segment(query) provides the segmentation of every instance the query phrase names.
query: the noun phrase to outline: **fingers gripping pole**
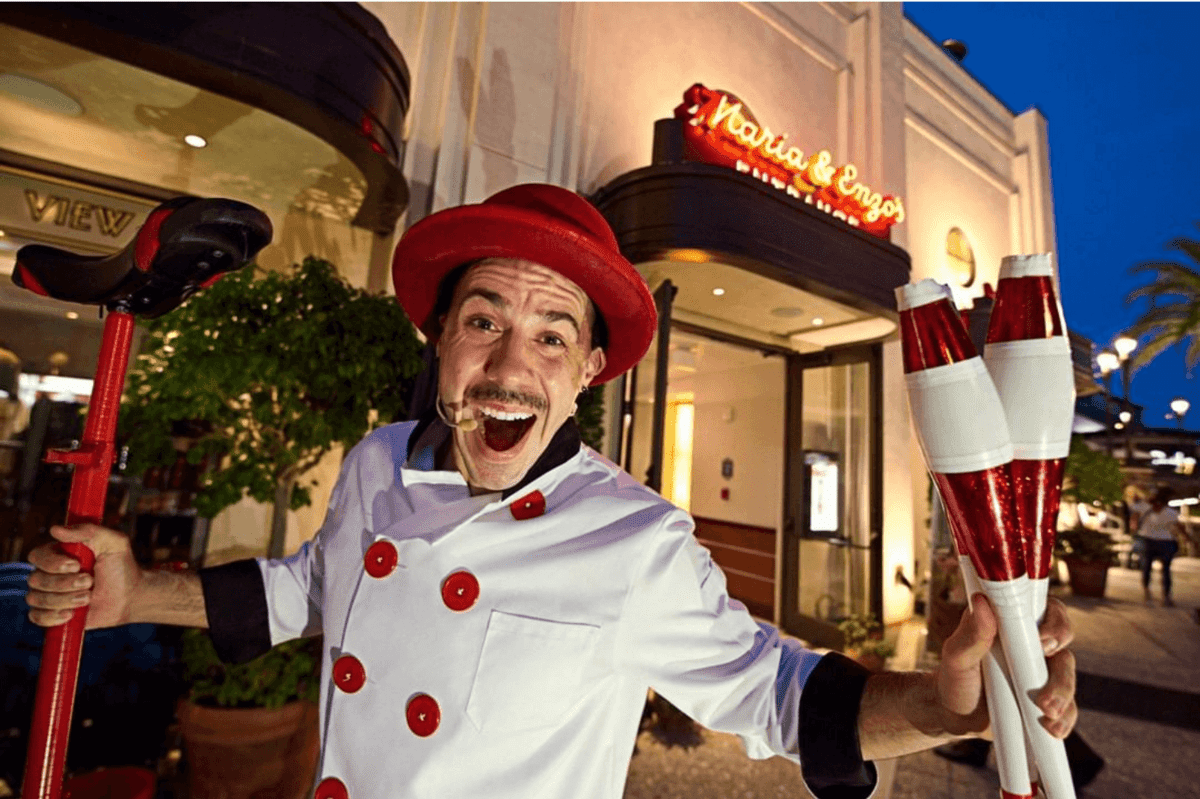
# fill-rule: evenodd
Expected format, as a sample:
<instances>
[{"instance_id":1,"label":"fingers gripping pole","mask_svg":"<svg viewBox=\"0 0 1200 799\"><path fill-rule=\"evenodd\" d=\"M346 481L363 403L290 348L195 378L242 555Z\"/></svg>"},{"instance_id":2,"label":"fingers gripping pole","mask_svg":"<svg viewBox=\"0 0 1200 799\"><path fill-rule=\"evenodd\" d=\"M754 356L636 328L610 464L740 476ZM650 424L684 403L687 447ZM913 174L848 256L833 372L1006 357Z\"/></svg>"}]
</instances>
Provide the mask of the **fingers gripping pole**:
<instances>
[{"instance_id":1,"label":"fingers gripping pole","mask_svg":"<svg viewBox=\"0 0 1200 799\"><path fill-rule=\"evenodd\" d=\"M50 451L45 459L49 462L69 463L75 466L66 520L68 525L102 522L108 480L114 459L115 429L135 321L129 313L111 312L106 319L96 374L80 447L72 451ZM56 799L60 796L84 630L88 608L76 608L69 622L46 630L36 693L22 793L23 799ZM81 573L92 573L95 556L86 545L74 543L60 543L61 550L79 560Z\"/></svg>"}]
</instances>

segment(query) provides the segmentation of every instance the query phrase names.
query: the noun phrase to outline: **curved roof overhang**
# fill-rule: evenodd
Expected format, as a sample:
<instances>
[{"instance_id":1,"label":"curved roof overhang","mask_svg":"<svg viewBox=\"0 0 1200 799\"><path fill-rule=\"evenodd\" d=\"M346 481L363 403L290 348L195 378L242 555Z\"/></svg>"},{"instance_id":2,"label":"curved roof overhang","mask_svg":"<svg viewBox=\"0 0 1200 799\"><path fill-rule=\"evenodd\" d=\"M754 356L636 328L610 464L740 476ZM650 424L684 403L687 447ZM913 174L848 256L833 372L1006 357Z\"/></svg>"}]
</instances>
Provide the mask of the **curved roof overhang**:
<instances>
[{"instance_id":1,"label":"curved roof overhang","mask_svg":"<svg viewBox=\"0 0 1200 799\"><path fill-rule=\"evenodd\" d=\"M691 162L657 164L622 175L598 190L591 198L613 228L623 253L634 263L665 260L693 260L698 255L727 263L881 317L897 318L894 289L909 282L910 258L903 249L856 229L834 217L753 178L725 167Z\"/></svg>"},{"instance_id":2,"label":"curved roof overhang","mask_svg":"<svg viewBox=\"0 0 1200 799\"><path fill-rule=\"evenodd\" d=\"M410 95L410 78L404 59L380 22L357 3L0 3L0 22L145 69L272 113L308 131L337 149L361 171L367 182L366 193L352 224L383 234L392 232L408 201L408 188L400 170L404 153L403 126Z\"/></svg>"}]
</instances>

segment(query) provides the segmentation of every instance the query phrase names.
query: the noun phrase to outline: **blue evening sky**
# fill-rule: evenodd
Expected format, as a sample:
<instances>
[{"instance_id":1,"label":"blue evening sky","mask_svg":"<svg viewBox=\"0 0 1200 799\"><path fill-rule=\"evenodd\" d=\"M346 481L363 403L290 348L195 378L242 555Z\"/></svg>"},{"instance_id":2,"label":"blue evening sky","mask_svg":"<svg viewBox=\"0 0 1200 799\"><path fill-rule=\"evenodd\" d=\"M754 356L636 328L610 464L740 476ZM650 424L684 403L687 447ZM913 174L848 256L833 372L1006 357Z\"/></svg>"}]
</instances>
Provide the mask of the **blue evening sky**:
<instances>
[{"instance_id":1,"label":"blue evening sky","mask_svg":"<svg viewBox=\"0 0 1200 799\"><path fill-rule=\"evenodd\" d=\"M905 2L905 14L938 43L951 37L966 43L969 52L962 65L1015 113L1036 106L1048 120L1053 190L1064 309L1071 328L1104 347L1138 316L1139 306L1126 306L1125 295L1146 279L1129 275L1129 267L1140 262L1170 260L1197 266L1181 252L1167 247L1177 237L1200 239L1200 99L1196 90L1197 63L1191 43L1200 27L1200 3L1011 3ZM1144 422L1150 426L1174 425L1163 418L1171 398L1182 395L1192 403L1187 428L1200 430L1200 365L1189 379L1181 348L1176 346L1133 375L1131 400L1145 407Z\"/></svg>"}]
</instances>

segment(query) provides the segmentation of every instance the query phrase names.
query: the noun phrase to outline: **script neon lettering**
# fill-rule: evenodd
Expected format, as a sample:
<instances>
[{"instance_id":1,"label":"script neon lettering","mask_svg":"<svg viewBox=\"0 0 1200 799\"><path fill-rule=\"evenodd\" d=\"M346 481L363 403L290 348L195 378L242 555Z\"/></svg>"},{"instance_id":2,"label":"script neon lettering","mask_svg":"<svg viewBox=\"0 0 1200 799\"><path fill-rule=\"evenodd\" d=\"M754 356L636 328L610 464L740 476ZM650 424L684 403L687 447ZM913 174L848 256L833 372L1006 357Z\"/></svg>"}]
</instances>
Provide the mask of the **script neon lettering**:
<instances>
[{"instance_id":1,"label":"script neon lettering","mask_svg":"<svg viewBox=\"0 0 1200 799\"><path fill-rule=\"evenodd\" d=\"M890 227L905 219L904 207L900 199L886 195L857 180L859 174L855 164L836 165L830 150L820 150L807 157L801 148L789 144L787 134L776 134L767 126L753 120L753 114L736 96L708 89L696 83L684 95L684 104L675 109L675 117L686 123L685 135L694 149L689 157L734 168L738 172L755 178L871 234L886 238Z\"/></svg>"}]
</instances>

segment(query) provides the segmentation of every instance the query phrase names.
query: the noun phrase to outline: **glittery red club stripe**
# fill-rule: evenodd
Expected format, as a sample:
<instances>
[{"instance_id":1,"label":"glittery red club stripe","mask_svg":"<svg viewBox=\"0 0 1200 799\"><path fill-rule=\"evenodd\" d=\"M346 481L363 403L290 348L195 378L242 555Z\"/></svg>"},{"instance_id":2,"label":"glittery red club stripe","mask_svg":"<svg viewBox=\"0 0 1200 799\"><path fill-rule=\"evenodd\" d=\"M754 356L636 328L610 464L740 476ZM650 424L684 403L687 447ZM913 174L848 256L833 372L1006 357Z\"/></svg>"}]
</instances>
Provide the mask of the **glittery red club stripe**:
<instances>
[{"instance_id":1,"label":"glittery red club stripe","mask_svg":"<svg viewBox=\"0 0 1200 799\"><path fill-rule=\"evenodd\" d=\"M1014 523L1024 549L1025 569L1031 578L1038 579L1048 577L1052 558L1065 464L1065 458L1039 460L1014 460L1011 464L1014 504Z\"/></svg>"},{"instance_id":2,"label":"glittery red club stripe","mask_svg":"<svg viewBox=\"0 0 1200 799\"><path fill-rule=\"evenodd\" d=\"M900 312L900 324L904 370L906 374L934 367L964 361L977 356L977 351L957 312L947 298Z\"/></svg>"},{"instance_id":3,"label":"glittery red club stripe","mask_svg":"<svg viewBox=\"0 0 1200 799\"><path fill-rule=\"evenodd\" d=\"M952 532L960 553L969 557L980 577L986 580L1001 581L1010 580L1025 574L1023 550L1012 521L1012 487L1009 463L985 470L951 474L933 473L933 477L943 500Z\"/></svg>"},{"instance_id":4,"label":"glittery red club stripe","mask_svg":"<svg viewBox=\"0 0 1200 799\"><path fill-rule=\"evenodd\" d=\"M1063 325L1053 284L1049 276L1026 276L1005 278L999 281L995 303L990 317L987 343L1049 338L1063 335Z\"/></svg>"}]
</instances>

